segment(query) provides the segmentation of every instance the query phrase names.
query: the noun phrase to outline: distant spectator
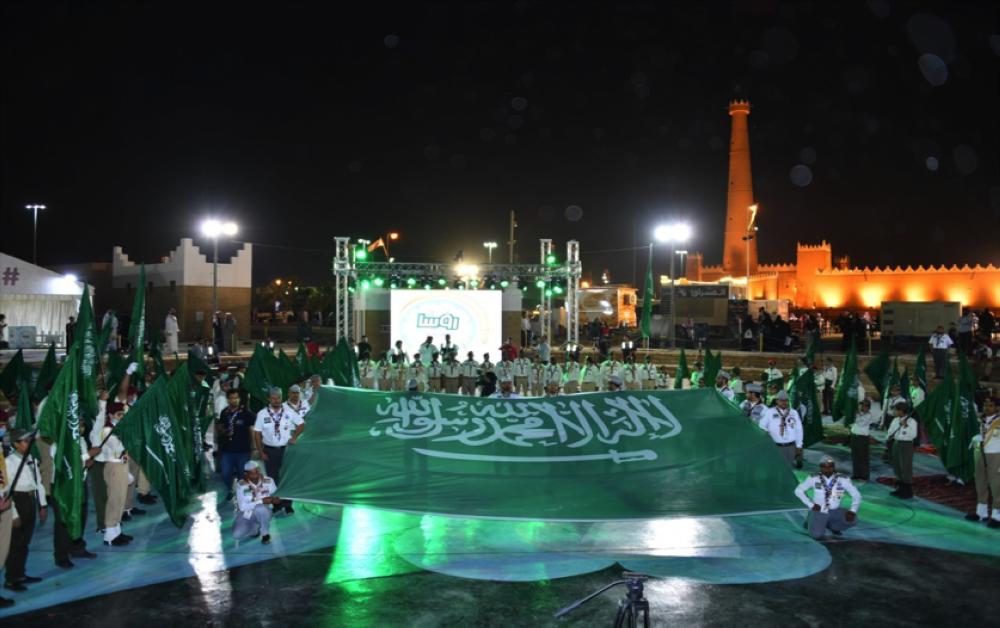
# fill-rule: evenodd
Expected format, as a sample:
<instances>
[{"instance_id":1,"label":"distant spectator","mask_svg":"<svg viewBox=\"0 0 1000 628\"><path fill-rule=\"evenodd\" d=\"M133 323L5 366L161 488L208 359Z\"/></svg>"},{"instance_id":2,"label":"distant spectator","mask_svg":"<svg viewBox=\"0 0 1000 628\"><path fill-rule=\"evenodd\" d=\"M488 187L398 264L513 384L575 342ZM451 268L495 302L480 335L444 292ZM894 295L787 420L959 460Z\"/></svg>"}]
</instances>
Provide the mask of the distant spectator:
<instances>
[{"instance_id":1,"label":"distant spectator","mask_svg":"<svg viewBox=\"0 0 1000 628\"><path fill-rule=\"evenodd\" d=\"M65 330L66 347L67 349L72 346L74 338L75 330L75 318L72 316L70 316L66 325Z\"/></svg>"}]
</instances>

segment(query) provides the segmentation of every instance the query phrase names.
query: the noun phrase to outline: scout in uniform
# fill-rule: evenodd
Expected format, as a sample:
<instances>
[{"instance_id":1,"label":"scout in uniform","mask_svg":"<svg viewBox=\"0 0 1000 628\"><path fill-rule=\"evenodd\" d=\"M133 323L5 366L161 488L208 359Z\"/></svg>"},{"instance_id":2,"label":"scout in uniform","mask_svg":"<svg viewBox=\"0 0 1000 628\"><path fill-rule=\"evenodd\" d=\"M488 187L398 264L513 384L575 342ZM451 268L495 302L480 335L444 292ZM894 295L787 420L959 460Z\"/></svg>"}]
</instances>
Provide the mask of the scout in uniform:
<instances>
[{"instance_id":1,"label":"scout in uniform","mask_svg":"<svg viewBox=\"0 0 1000 628\"><path fill-rule=\"evenodd\" d=\"M780 388L780 383L783 379L783 375L780 370L775 367L776 363L774 359L768 359L768 368L763 371L763 383L768 384L772 381L778 381Z\"/></svg>"},{"instance_id":2,"label":"scout in uniform","mask_svg":"<svg viewBox=\"0 0 1000 628\"><path fill-rule=\"evenodd\" d=\"M426 370L420 354L414 354L414 358L406 368L405 373L406 380L416 380L418 383L419 392L423 392L427 389L426 374ZM430 361L430 357L428 357L428 362Z\"/></svg>"},{"instance_id":3,"label":"scout in uniform","mask_svg":"<svg viewBox=\"0 0 1000 628\"><path fill-rule=\"evenodd\" d=\"M810 511L808 518L808 527L810 536L819 541L828 529L836 536L840 536L845 529L856 525L858 512L862 499L860 493L853 485L850 479L843 475L835 473L835 464L832 458L826 456L820 462L820 473L805 478L795 489L795 494ZM840 507L845 493L851 497L850 511ZM812 489L811 500L807 495L807 490Z\"/></svg>"},{"instance_id":4,"label":"scout in uniform","mask_svg":"<svg viewBox=\"0 0 1000 628\"><path fill-rule=\"evenodd\" d=\"M850 428L850 446L852 458L852 480L868 481L870 477L870 429L872 425L877 425L881 419L880 413L873 410L871 400L866 398L859 403L859 410Z\"/></svg>"},{"instance_id":5,"label":"scout in uniform","mask_svg":"<svg viewBox=\"0 0 1000 628\"><path fill-rule=\"evenodd\" d=\"M910 407L906 400L896 402L894 409L895 417L889 427L887 434L887 442L891 441L891 459L894 472L897 482L897 489L889 494L902 499L913 498L912 487L912 467L914 443L918 432L917 422L910 414Z\"/></svg>"},{"instance_id":6,"label":"scout in uniform","mask_svg":"<svg viewBox=\"0 0 1000 628\"><path fill-rule=\"evenodd\" d=\"M977 510L968 514L965 518L974 521L988 521L988 527L1000 530L1000 414L998 414L998 404L995 398L984 399L979 433L972 438L970 445L975 451L975 480L977 496ZM990 492L992 495L992 517L988 513Z\"/></svg>"},{"instance_id":7,"label":"scout in uniform","mask_svg":"<svg viewBox=\"0 0 1000 628\"><path fill-rule=\"evenodd\" d=\"M28 589L25 585L41 582L41 578L26 575L25 567L34 530L37 510L38 519L43 525L47 517L47 498L38 461L29 453L33 432L14 428L11 432L10 440L14 450L6 457L4 473L4 485L12 485L9 495L10 501L7 505L7 512L3 517L19 518L20 524L12 529L9 538L9 549L5 563L5 588L20 592ZM17 476L17 471L24 460L21 476Z\"/></svg>"},{"instance_id":8,"label":"scout in uniform","mask_svg":"<svg viewBox=\"0 0 1000 628\"><path fill-rule=\"evenodd\" d=\"M13 504L13 500L9 495L9 483L13 478L7 478L7 469L3 449L2 442L6 429L3 423L0 423L0 571L1 573L9 553L13 520L17 516L16 509ZM0 597L0 608L7 608L14 604L13 600Z\"/></svg>"},{"instance_id":9,"label":"scout in uniform","mask_svg":"<svg viewBox=\"0 0 1000 628\"><path fill-rule=\"evenodd\" d=\"M724 396L729 401L735 403L735 394L729 385L729 381L730 377L729 373L723 370L720 370L717 375L715 385L718 392Z\"/></svg>"},{"instance_id":10,"label":"scout in uniform","mask_svg":"<svg viewBox=\"0 0 1000 628\"><path fill-rule=\"evenodd\" d=\"M443 366L439 360L439 354L435 352L432 355L430 363L425 369L427 384L429 392L436 393L440 393L442 389L442 384Z\"/></svg>"},{"instance_id":11,"label":"scout in uniform","mask_svg":"<svg viewBox=\"0 0 1000 628\"><path fill-rule=\"evenodd\" d=\"M449 394L458 394L461 380L461 366L456 360L454 354L449 353L445 359L444 365L442 367L442 372L445 392Z\"/></svg>"},{"instance_id":12,"label":"scout in uniform","mask_svg":"<svg viewBox=\"0 0 1000 628\"><path fill-rule=\"evenodd\" d=\"M269 404L259 411L253 428L255 444L261 460L264 461L268 476L272 477L276 483L280 483L280 473L283 456L287 447L295 444L304 427L304 421L300 416L288 410L282 402L280 389L272 388L269 392ZM274 505L275 512L283 507L288 514L294 513L291 501L284 500Z\"/></svg>"},{"instance_id":13,"label":"scout in uniform","mask_svg":"<svg viewBox=\"0 0 1000 628\"><path fill-rule=\"evenodd\" d=\"M623 368L623 372L622 374L626 389L632 391L639 390L640 386L640 376L633 357L629 356Z\"/></svg>"},{"instance_id":14,"label":"scout in uniform","mask_svg":"<svg viewBox=\"0 0 1000 628\"><path fill-rule=\"evenodd\" d=\"M729 386L735 395L735 399L737 402L741 402L746 398L745 391L745 385L741 378L741 371L739 367L733 367L731 370L731 377L729 382Z\"/></svg>"},{"instance_id":15,"label":"scout in uniform","mask_svg":"<svg viewBox=\"0 0 1000 628\"><path fill-rule=\"evenodd\" d=\"M279 505L282 501L276 494L276 485L273 479L260 473L257 463L249 460L244 466L244 477L236 485L236 515L233 526L233 538L238 540L260 536L262 544L270 544L269 528L272 515L272 507Z\"/></svg>"},{"instance_id":16,"label":"scout in uniform","mask_svg":"<svg viewBox=\"0 0 1000 628\"><path fill-rule=\"evenodd\" d=\"M371 390L375 389L376 381L376 374L379 363L367 358L360 361L359 366L359 374L361 381L361 387L367 389Z\"/></svg>"},{"instance_id":17,"label":"scout in uniform","mask_svg":"<svg viewBox=\"0 0 1000 628\"><path fill-rule=\"evenodd\" d=\"M462 394L469 396L475 396L476 390L476 385L478 378L479 365L474 358L474 353L470 350L467 355L467 359L461 364Z\"/></svg>"},{"instance_id":18,"label":"scout in uniform","mask_svg":"<svg viewBox=\"0 0 1000 628\"><path fill-rule=\"evenodd\" d=\"M560 365L553 363L551 363L545 366L544 374L543 387L548 385L549 382L554 382L561 383L563 378L563 371Z\"/></svg>"},{"instance_id":19,"label":"scout in uniform","mask_svg":"<svg viewBox=\"0 0 1000 628\"><path fill-rule=\"evenodd\" d=\"M110 401L95 421L90 440L99 450L94 459L101 464L105 497L102 527L104 545L110 546L123 546L131 542L132 537L123 532L121 525L129 487L129 458L123 444L112 431L125 414L125 405L116 401Z\"/></svg>"},{"instance_id":20,"label":"scout in uniform","mask_svg":"<svg viewBox=\"0 0 1000 628\"><path fill-rule=\"evenodd\" d=\"M656 365L652 363L652 356L646 354L644 363L639 370L639 377L640 385L642 390L651 390L657 388L658 370Z\"/></svg>"},{"instance_id":21,"label":"scout in uniform","mask_svg":"<svg viewBox=\"0 0 1000 628\"><path fill-rule=\"evenodd\" d=\"M514 360L513 365L513 369L515 388L519 394L525 395L530 394L530 390L529 385L532 365L531 361L527 356L525 350L521 349L519 357Z\"/></svg>"},{"instance_id":22,"label":"scout in uniform","mask_svg":"<svg viewBox=\"0 0 1000 628\"><path fill-rule=\"evenodd\" d=\"M694 368L690 373L689 379L690 383L690 388L695 389L699 388L701 386L701 382L703 375L703 365L701 361L695 361Z\"/></svg>"},{"instance_id":23,"label":"scout in uniform","mask_svg":"<svg viewBox=\"0 0 1000 628\"><path fill-rule=\"evenodd\" d=\"M536 355L531 369L530 382L531 396L540 396L545 385L545 365L541 359Z\"/></svg>"},{"instance_id":24,"label":"scout in uniform","mask_svg":"<svg viewBox=\"0 0 1000 628\"><path fill-rule=\"evenodd\" d=\"M566 362L564 370L563 387L565 394L574 394L578 392L579 388L579 382L581 367L578 360L575 356L571 356L571 358Z\"/></svg>"},{"instance_id":25,"label":"scout in uniform","mask_svg":"<svg viewBox=\"0 0 1000 628\"><path fill-rule=\"evenodd\" d=\"M595 392L600 385L601 379L601 375L599 370L594 361L593 357L588 356L586 363L581 372L580 379L580 384L581 392Z\"/></svg>"},{"instance_id":26,"label":"scout in uniform","mask_svg":"<svg viewBox=\"0 0 1000 628\"><path fill-rule=\"evenodd\" d=\"M384 352L375 370L375 377L377 381L378 390L383 391L388 391L392 389L391 383L393 374L391 365L388 360L387 355Z\"/></svg>"},{"instance_id":27,"label":"scout in uniform","mask_svg":"<svg viewBox=\"0 0 1000 628\"><path fill-rule=\"evenodd\" d=\"M782 456L790 466L795 466L796 457L801 454L803 443L803 426L800 416L796 410L789 408L789 397L786 391L782 390L776 394L775 407L771 408L762 421L762 427L768 432Z\"/></svg>"},{"instance_id":28,"label":"scout in uniform","mask_svg":"<svg viewBox=\"0 0 1000 628\"><path fill-rule=\"evenodd\" d=\"M755 424L765 429L761 423L768 409L763 403L762 398L762 386L755 383L750 383L745 385L745 389L747 398L740 406L746 416Z\"/></svg>"}]
</instances>

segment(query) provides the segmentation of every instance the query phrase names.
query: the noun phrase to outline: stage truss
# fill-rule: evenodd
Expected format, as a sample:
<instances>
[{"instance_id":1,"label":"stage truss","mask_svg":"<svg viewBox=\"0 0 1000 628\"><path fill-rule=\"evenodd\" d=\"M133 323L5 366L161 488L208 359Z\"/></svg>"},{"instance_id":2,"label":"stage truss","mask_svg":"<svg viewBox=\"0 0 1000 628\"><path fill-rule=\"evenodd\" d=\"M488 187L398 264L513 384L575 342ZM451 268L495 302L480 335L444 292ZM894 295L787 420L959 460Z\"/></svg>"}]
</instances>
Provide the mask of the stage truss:
<instances>
[{"instance_id":1,"label":"stage truss","mask_svg":"<svg viewBox=\"0 0 1000 628\"><path fill-rule=\"evenodd\" d=\"M335 325L337 338L357 339L364 334L364 318L365 304L364 291L350 289L352 282L356 283L361 275L395 276L403 279L421 277L456 277L456 263L356 262L352 255L354 245L349 237L336 237L332 270L335 278ZM566 288L563 297L567 313L567 345L574 346L579 345L579 284L582 272L579 242L574 240L567 241L565 262L558 264L548 263L554 250L552 239L540 239L540 262L533 264L476 264L479 277L494 277L503 279L535 282L541 279L547 284L554 280L565 280ZM543 288L539 309L542 334L553 340L553 294Z\"/></svg>"}]
</instances>

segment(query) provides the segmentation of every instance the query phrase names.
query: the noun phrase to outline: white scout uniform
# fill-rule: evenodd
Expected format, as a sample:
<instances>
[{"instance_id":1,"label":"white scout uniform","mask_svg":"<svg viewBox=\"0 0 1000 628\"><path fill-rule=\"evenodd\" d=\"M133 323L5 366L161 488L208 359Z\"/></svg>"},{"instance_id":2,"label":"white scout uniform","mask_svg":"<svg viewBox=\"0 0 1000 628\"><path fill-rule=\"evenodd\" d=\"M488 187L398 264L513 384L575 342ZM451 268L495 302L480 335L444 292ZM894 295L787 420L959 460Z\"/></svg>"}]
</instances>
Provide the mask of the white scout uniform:
<instances>
[{"instance_id":1,"label":"white scout uniform","mask_svg":"<svg viewBox=\"0 0 1000 628\"><path fill-rule=\"evenodd\" d=\"M377 362L365 359L359 363L359 374L361 381L361 387L367 389L374 389L378 364Z\"/></svg>"},{"instance_id":2,"label":"white scout uniform","mask_svg":"<svg viewBox=\"0 0 1000 628\"><path fill-rule=\"evenodd\" d=\"M850 434L858 436L869 436L871 427L880 423L881 419L880 413L874 410L874 406L866 412L857 414L850 428Z\"/></svg>"},{"instance_id":3,"label":"white scout uniform","mask_svg":"<svg viewBox=\"0 0 1000 628\"><path fill-rule=\"evenodd\" d=\"M276 486L273 479L262 475L256 485L245 478L237 483L236 492L236 509L237 513L233 527L233 535L237 540L258 535L269 535L269 526L272 515L272 509L263 502L264 498L272 496L276 491Z\"/></svg>"},{"instance_id":4,"label":"white scout uniform","mask_svg":"<svg viewBox=\"0 0 1000 628\"><path fill-rule=\"evenodd\" d=\"M512 381L514 376L513 362L503 361L496 365L495 370L495 374L500 381L510 377Z\"/></svg>"},{"instance_id":5,"label":"white scout uniform","mask_svg":"<svg viewBox=\"0 0 1000 628\"><path fill-rule=\"evenodd\" d=\"M561 385L563 377L563 371L560 365L556 364L550 364L545 366L543 388L551 382L555 382Z\"/></svg>"},{"instance_id":6,"label":"white scout uniform","mask_svg":"<svg viewBox=\"0 0 1000 628\"><path fill-rule=\"evenodd\" d=\"M121 520L127 501L129 482L129 465L124 445L116 435L111 434L112 426L105 426L105 415L103 408L95 421L90 440L96 446L104 443L94 460L103 463L103 479L106 486L106 497L104 517L104 541L111 542L121 534Z\"/></svg>"},{"instance_id":7,"label":"white scout uniform","mask_svg":"<svg viewBox=\"0 0 1000 628\"><path fill-rule=\"evenodd\" d=\"M733 390L727 385L721 388L717 389L719 393L731 402L735 400L735 394Z\"/></svg>"},{"instance_id":8,"label":"white scout uniform","mask_svg":"<svg viewBox=\"0 0 1000 628\"><path fill-rule=\"evenodd\" d=\"M639 367L639 379L640 385L643 390L655 389L657 385L657 380L658 370L656 365L648 361Z\"/></svg>"},{"instance_id":9,"label":"white scout uniform","mask_svg":"<svg viewBox=\"0 0 1000 628\"><path fill-rule=\"evenodd\" d=\"M429 392L441 392L442 388L442 376L444 371L443 366L439 361L432 360L424 371Z\"/></svg>"},{"instance_id":10,"label":"white scout uniform","mask_svg":"<svg viewBox=\"0 0 1000 628\"><path fill-rule=\"evenodd\" d=\"M469 396L475 396L476 384L478 377L479 364L473 359L468 359L462 362L460 370L462 378L462 393Z\"/></svg>"},{"instance_id":11,"label":"white scout uniform","mask_svg":"<svg viewBox=\"0 0 1000 628\"><path fill-rule=\"evenodd\" d=\"M407 382L412 379L417 381L418 389L419 392L424 392L427 387L427 380L426 371L421 361L415 361L405 368L405 378Z\"/></svg>"},{"instance_id":12,"label":"white scout uniform","mask_svg":"<svg viewBox=\"0 0 1000 628\"><path fill-rule=\"evenodd\" d=\"M776 406L763 415L762 426L769 434L784 458L790 465L794 465L796 449L801 449L803 445L803 425L797 410L790 408L782 410Z\"/></svg>"},{"instance_id":13,"label":"white scout uniform","mask_svg":"<svg viewBox=\"0 0 1000 628\"><path fill-rule=\"evenodd\" d=\"M981 521L988 517L989 498L992 491L992 517L994 521L1000 522L1000 414L982 417L980 424L980 431L971 439L970 446L974 451L975 473L975 481L977 496L977 506L976 513Z\"/></svg>"},{"instance_id":14,"label":"white scout uniform","mask_svg":"<svg viewBox=\"0 0 1000 628\"><path fill-rule=\"evenodd\" d=\"M633 363L623 365L623 375L622 375L626 390L638 390L640 387L640 377L639 368Z\"/></svg>"},{"instance_id":15,"label":"white scout uniform","mask_svg":"<svg viewBox=\"0 0 1000 628\"><path fill-rule=\"evenodd\" d=\"M773 367L769 367L763 371L765 378L765 384L770 381L776 379L783 379L783 375L779 369Z\"/></svg>"},{"instance_id":16,"label":"white scout uniform","mask_svg":"<svg viewBox=\"0 0 1000 628\"><path fill-rule=\"evenodd\" d=\"M530 387L532 363L530 359L526 357L518 357L513 362L512 370L514 379L515 388L521 395L530 393Z\"/></svg>"},{"instance_id":17,"label":"white scout uniform","mask_svg":"<svg viewBox=\"0 0 1000 628\"><path fill-rule=\"evenodd\" d=\"M602 380L599 367L595 365L585 365L581 371L580 380L581 392L593 392L599 389Z\"/></svg>"},{"instance_id":18,"label":"white scout uniform","mask_svg":"<svg viewBox=\"0 0 1000 628\"><path fill-rule=\"evenodd\" d=\"M453 360L447 360L442 367L442 372L444 380L444 388L446 393L453 394L457 394L459 390L462 368L460 364Z\"/></svg>"},{"instance_id":19,"label":"white scout uniform","mask_svg":"<svg viewBox=\"0 0 1000 628\"><path fill-rule=\"evenodd\" d=\"M579 363L575 361L570 361L565 366L563 387L567 395L568 394L573 394L578 392L579 388L579 382L581 367Z\"/></svg>"},{"instance_id":20,"label":"white scout uniform","mask_svg":"<svg viewBox=\"0 0 1000 628\"><path fill-rule=\"evenodd\" d=\"M284 408L290 413L296 415L300 420L300 422L304 422L304 419L312 407L300 397L300 401L297 405L293 405L290 401L285 401L283 404Z\"/></svg>"},{"instance_id":21,"label":"white scout uniform","mask_svg":"<svg viewBox=\"0 0 1000 628\"><path fill-rule=\"evenodd\" d=\"M281 408L276 411L269 405L258 412L254 426L254 431L259 432L264 446L275 448L285 447L298 426L304 423L301 416L287 408L283 403Z\"/></svg>"},{"instance_id":22,"label":"white scout uniform","mask_svg":"<svg viewBox=\"0 0 1000 628\"><path fill-rule=\"evenodd\" d=\"M545 365L540 361L532 363L530 380L531 396L541 396L544 387L545 375Z\"/></svg>"},{"instance_id":23,"label":"white scout uniform","mask_svg":"<svg viewBox=\"0 0 1000 628\"><path fill-rule=\"evenodd\" d=\"M387 362L379 362L375 369L375 377L377 381L377 388L381 391L387 391L392 389L392 377L393 373L391 365Z\"/></svg>"},{"instance_id":24,"label":"white scout uniform","mask_svg":"<svg viewBox=\"0 0 1000 628\"><path fill-rule=\"evenodd\" d=\"M606 390L608 386L608 381L611 376L617 376L622 377L622 371L623 363L610 359L603 362L600 366L599 370L601 379L600 380L600 385L603 390Z\"/></svg>"},{"instance_id":25,"label":"white scout uniform","mask_svg":"<svg viewBox=\"0 0 1000 628\"><path fill-rule=\"evenodd\" d=\"M828 528L837 534L847 528L856 525L855 521L848 522L845 511L840 507L845 493L851 497L851 512L857 513L862 499L860 494L847 477L835 473L828 477L821 474L812 475L804 479L795 489L795 494L810 511L808 522L809 535L816 539L821 539ZM811 487L813 492L811 500L806 493ZM813 510L816 505L819 510Z\"/></svg>"},{"instance_id":26,"label":"white scout uniform","mask_svg":"<svg viewBox=\"0 0 1000 628\"><path fill-rule=\"evenodd\" d=\"M761 425L761 420L764 414L769 408L760 401L752 402L749 400L745 400L741 403L740 407L746 416L752 420L754 424Z\"/></svg>"},{"instance_id":27,"label":"white scout uniform","mask_svg":"<svg viewBox=\"0 0 1000 628\"><path fill-rule=\"evenodd\" d=\"M430 363L434 353L438 353L437 347L432 343L429 344L425 342L419 346L420 361L426 365Z\"/></svg>"}]
</instances>

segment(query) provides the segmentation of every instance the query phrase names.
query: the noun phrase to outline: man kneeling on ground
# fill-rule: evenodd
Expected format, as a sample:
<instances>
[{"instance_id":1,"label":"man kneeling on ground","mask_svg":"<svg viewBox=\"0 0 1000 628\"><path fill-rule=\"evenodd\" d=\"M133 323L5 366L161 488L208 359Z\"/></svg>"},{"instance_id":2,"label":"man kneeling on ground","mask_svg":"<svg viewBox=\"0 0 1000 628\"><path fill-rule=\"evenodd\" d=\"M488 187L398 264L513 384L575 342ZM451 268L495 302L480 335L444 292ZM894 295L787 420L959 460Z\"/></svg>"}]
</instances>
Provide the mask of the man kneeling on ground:
<instances>
[{"instance_id":1,"label":"man kneeling on ground","mask_svg":"<svg viewBox=\"0 0 1000 628\"><path fill-rule=\"evenodd\" d=\"M820 463L820 473L808 477L799 484L795 490L795 494L810 510L808 522L809 534L815 539L822 539L828 529L836 536L840 536L845 529L856 525L858 512L862 499L860 494L848 477L835 473L835 464L832 458L824 457ZM850 511L840 507L845 492L850 495L852 501ZM813 489L812 500L805 494L809 488Z\"/></svg>"},{"instance_id":2,"label":"man kneeling on ground","mask_svg":"<svg viewBox=\"0 0 1000 628\"><path fill-rule=\"evenodd\" d=\"M272 479L263 475L255 462L251 461L244 465L244 478L237 483L237 514L233 527L233 537L238 540L255 537L262 534L261 541L264 545L270 543L269 527L273 512L269 506L278 504L281 500L275 495L276 485Z\"/></svg>"}]
</instances>

